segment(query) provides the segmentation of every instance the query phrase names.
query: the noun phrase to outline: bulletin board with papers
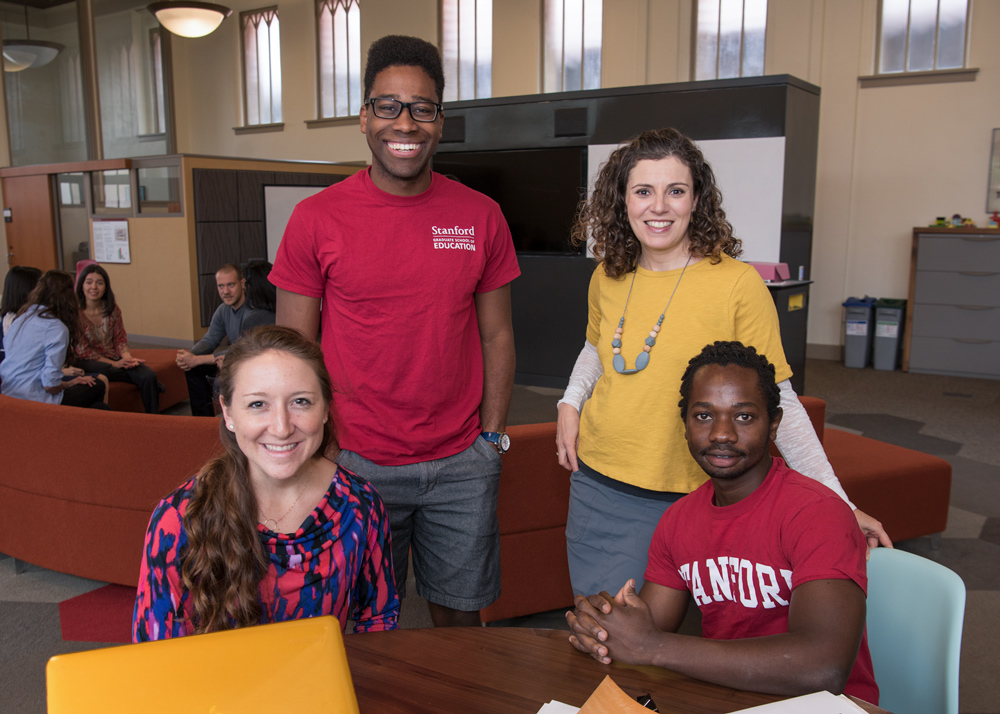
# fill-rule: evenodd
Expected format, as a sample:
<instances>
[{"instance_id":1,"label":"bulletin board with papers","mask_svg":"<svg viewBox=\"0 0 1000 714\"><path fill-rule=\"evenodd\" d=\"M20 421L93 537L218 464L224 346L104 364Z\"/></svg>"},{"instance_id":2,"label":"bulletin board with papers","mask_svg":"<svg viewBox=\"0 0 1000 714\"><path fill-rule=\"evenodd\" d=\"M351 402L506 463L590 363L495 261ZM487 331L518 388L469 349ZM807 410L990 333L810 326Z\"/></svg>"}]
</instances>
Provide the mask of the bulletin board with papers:
<instances>
[{"instance_id":1,"label":"bulletin board with papers","mask_svg":"<svg viewBox=\"0 0 1000 714\"><path fill-rule=\"evenodd\" d=\"M94 259L100 263L130 263L130 246L127 220L93 220L93 237Z\"/></svg>"}]
</instances>

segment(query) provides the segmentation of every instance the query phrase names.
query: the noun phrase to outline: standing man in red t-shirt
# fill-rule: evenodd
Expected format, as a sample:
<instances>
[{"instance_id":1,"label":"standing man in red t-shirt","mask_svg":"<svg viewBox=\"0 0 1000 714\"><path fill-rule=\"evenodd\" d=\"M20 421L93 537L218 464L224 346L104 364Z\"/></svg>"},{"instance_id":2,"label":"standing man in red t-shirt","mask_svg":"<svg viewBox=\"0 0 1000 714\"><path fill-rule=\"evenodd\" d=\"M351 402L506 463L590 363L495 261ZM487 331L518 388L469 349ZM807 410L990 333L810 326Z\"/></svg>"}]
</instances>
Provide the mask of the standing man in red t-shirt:
<instances>
[{"instance_id":1,"label":"standing man in red t-shirt","mask_svg":"<svg viewBox=\"0 0 1000 714\"><path fill-rule=\"evenodd\" d=\"M435 626L478 625L479 611L500 595L499 533L496 512L501 459L510 442L504 432L513 381L514 352L509 283L520 274L509 229L495 201L431 171L431 159L442 133L443 70L437 48L418 38L391 35L374 42L369 50L360 123L372 153L371 167L298 204L289 222L269 279L278 287L277 324L293 327L315 339L322 320L322 348L336 390L332 409L340 451L339 463L375 484L389 512L397 587L403 596L411 547L417 591L428 601Z\"/></svg>"},{"instance_id":2,"label":"standing man in red t-shirt","mask_svg":"<svg viewBox=\"0 0 1000 714\"><path fill-rule=\"evenodd\" d=\"M666 510L653 535L643 587L637 595L631 578L614 598L607 593L576 598L576 610L567 614L574 646L603 662L618 661L662 666L692 677L739 689L794 696L825 689L837 694L844 692L876 704L879 696L865 634L866 598L866 542L849 507L831 489L786 467L782 459L769 456L768 447L782 418L774 368L764 356L738 342L715 342L691 360L682 380L680 408L690 452L711 480ZM677 634L690 597L701 610L703 638Z\"/></svg>"}]
</instances>

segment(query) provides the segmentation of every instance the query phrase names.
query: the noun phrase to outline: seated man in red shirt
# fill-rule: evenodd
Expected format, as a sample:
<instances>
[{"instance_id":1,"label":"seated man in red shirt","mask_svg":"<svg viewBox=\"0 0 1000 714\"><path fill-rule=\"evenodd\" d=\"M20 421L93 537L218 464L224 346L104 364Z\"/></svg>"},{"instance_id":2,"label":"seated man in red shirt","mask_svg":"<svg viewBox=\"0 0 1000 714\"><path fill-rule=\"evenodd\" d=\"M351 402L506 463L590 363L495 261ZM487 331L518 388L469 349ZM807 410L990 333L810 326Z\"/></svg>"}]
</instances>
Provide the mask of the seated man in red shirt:
<instances>
[{"instance_id":1,"label":"seated man in red shirt","mask_svg":"<svg viewBox=\"0 0 1000 714\"><path fill-rule=\"evenodd\" d=\"M680 409L691 454L711 479L667 510L657 526L650 548L644 587L636 594L632 579L615 595L577 596L575 610L567 614L573 646L601 661L659 665L699 679L739 689L794 696L825 689L837 694L844 692L877 704L878 695L865 633L866 599L866 544L847 505L828 488L787 468L782 459L769 456L768 447L782 417L773 366L753 349L736 342L715 342L691 360L682 380ZM704 638L676 634L691 596L702 611Z\"/></svg>"}]
</instances>

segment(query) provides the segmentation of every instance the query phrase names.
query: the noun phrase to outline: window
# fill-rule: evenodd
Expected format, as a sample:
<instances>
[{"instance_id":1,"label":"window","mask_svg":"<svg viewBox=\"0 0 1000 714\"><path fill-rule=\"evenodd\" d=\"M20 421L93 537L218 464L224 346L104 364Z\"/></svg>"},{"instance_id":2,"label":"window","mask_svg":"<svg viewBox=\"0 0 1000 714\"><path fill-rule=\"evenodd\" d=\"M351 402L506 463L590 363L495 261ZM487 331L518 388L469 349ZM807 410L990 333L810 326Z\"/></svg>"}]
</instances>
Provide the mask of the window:
<instances>
[{"instance_id":1,"label":"window","mask_svg":"<svg viewBox=\"0 0 1000 714\"><path fill-rule=\"evenodd\" d=\"M767 13L767 0L697 0L694 72L694 80L704 80L764 75L765 36Z\"/></svg>"},{"instance_id":2,"label":"window","mask_svg":"<svg viewBox=\"0 0 1000 714\"><path fill-rule=\"evenodd\" d=\"M452 101L492 97L492 0L442 0L442 49L445 79L444 101Z\"/></svg>"},{"instance_id":3,"label":"window","mask_svg":"<svg viewBox=\"0 0 1000 714\"><path fill-rule=\"evenodd\" d=\"M359 115L362 101L361 77L360 0L316 0L319 64L319 105L321 118Z\"/></svg>"},{"instance_id":4,"label":"window","mask_svg":"<svg viewBox=\"0 0 1000 714\"><path fill-rule=\"evenodd\" d=\"M152 116L150 133L157 134L166 132L165 95L162 54L162 42L161 27L149 29L149 62L151 76L149 83L151 90L151 112Z\"/></svg>"},{"instance_id":5,"label":"window","mask_svg":"<svg viewBox=\"0 0 1000 714\"><path fill-rule=\"evenodd\" d=\"M965 43L968 14L968 0L882 0L879 27L878 70L880 74L962 68L965 64Z\"/></svg>"},{"instance_id":6,"label":"window","mask_svg":"<svg viewBox=\"0 0 1000 714\"><path fill-rule=\"evenodd\" d=\"M544 20L544 66L543 91L550 92L595 89L601 87L601 60L603 0L546 0Z\"/></svg>"},{"instance_id":7,"label":"window","mask_svg":"<svg viewBox=\"0 0 1000 714\"><path fill-rule=\"evenodd\" d=\"M245 121L247 125L258 125L282 122L281 97L281 72L278 9L274 7L240 14L242 34L245 100Z\"/></svg>"}]
</instances>

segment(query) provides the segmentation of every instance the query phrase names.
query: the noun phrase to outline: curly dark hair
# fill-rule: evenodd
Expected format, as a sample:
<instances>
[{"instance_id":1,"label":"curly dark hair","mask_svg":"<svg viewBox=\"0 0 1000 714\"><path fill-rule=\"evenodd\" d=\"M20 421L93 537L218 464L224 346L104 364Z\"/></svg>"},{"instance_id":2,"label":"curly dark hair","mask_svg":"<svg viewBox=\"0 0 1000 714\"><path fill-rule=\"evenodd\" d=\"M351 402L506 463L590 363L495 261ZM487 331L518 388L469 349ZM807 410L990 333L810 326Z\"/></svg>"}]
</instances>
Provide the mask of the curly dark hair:
<instances>
[{"instance_id":1,"label":"curly dark hair","mask_svg":"<svg viewBox=\"0 0 1000 714\"><path fill-rule=\"evenodd\" d=\"M104 279L105 285L105 291L102 299L104 315L111 315L116 305L114 294L111 288L110 279L105 269L97 264L89 264L83 268L77 279L75 292L80 309L86 308L86 298L83 291L83 285L87 276L95 272Z\"/></svg>"},{"instance_id":2,"label":"curly dark hair","mask_svg":"<svg viewBox=\"0 0 1000 714\"><path fill-rule=\"evenodd\" d=\"M626 203L628 179L636 164L642 160L658 160L674 156L690 169L693 181L693 192L696 202L688 229L691 255L709 258L714 263L719 263L721 252L735 258L741 254L741 241L735 237L722 207L722 197L713 172L700 150L689 138L672 127L640 133L614 151L601 168L592 194L580 204L571 234L572 243L578 247L593 238L595 256L601 261L608 276L618 278L635 269L641 249L629 222Z\"/></svg>"},{"instance_id":3,"label":"curly dark hair","mask_svg":"<svg viewBox=\"0 0 1000 714\"><path fill-rule=\"evenodd\" d=\"M189 542L181 555L181 580L190 597L184 611L198 633L257 625L261 618L260 584L266 572L268 559L258 535L258 503L250 481L248 461L234 435L220 418L219 431L225 453L209 462L199 472L194 496L182 518ZM216 383L216 391L228 407L232 402L236 376L245 362L269 351L283 352L305 361L317 376L323 400L328 409L332 398L332 387L319 345L303 337L295 329L270 325L255 327L240 337L228 351ZM327 420L317 454L323 454L333 439L332 418Z\"/></svg>"},{"instance_id":4,"label":"curly dark hair","mask_svg":"<svg viewBox=\"0 0 1000 714\"><path fill-rule=\"evenodd\" d=\"M691 390L694 376L701 368L710 365L728 366L733 365L753 370L757 373L761 394L765 398L769 422L773 422L780 410L780 391L776 383L775 368L764 355L758 354L754 346L746 346L737 341L717 341L712 344L705 346L699 354L691 359L683 375L680 390L681 398L678 404L681 411L681 419L686 420Z\"/></svg>"},{"instance_id":5,"label":"curly dark hair","mask_svg":"<svg viewBox=\"0 0 1000 714\"><path fill-rule=\"evenodd\" d=\"M387 35L370 44L367 59L364 82L364 99L368 100L377 74L383 70L395 66L412 66L422 68L434 82L438 95L437 99L440 103L443 96L445 81L441 57L437 47L421 38L399 35Z\"/></svg>"}]
</instances>

